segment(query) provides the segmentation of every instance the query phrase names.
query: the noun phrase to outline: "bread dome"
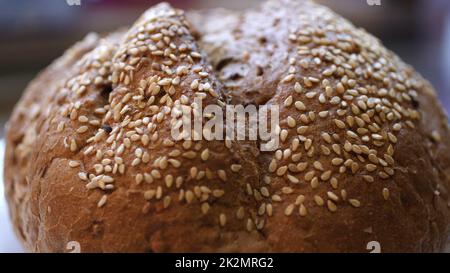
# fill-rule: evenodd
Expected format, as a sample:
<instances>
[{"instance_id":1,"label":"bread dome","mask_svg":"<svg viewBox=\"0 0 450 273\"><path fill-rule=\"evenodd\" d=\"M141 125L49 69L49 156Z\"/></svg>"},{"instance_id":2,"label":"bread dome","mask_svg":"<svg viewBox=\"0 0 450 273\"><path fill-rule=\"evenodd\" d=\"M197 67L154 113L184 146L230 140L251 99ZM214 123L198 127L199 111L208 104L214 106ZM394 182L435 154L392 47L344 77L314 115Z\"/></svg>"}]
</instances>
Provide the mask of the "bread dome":
<instances>
[{"instance_id":1,"label":"bread dome","mask_svg":"<svg viewBox=\"0 0 450 273\"><path fill-rule=\"evenodd\" d=\"M365 252L369 242L378 241L382 252L440 252L446 247L449 237L450 136L447 119L430 84L373 37L326 8L309 1L267 1L256 9L237 13L223 10L212 10L187 14L164 3L147 10L130 29L105 35L90 34L42 72L30 83L12 115L8 125L5 164L6 194L15 229L25 248L32 252L64 252L69 242L78 241L82 252ZM174 140L171 136L172 121L182 106L191 106L195 98L202 98L203 104L280 106L280 147L274 151L260 151L258 141Z\"/></svg>"}]
</instances>

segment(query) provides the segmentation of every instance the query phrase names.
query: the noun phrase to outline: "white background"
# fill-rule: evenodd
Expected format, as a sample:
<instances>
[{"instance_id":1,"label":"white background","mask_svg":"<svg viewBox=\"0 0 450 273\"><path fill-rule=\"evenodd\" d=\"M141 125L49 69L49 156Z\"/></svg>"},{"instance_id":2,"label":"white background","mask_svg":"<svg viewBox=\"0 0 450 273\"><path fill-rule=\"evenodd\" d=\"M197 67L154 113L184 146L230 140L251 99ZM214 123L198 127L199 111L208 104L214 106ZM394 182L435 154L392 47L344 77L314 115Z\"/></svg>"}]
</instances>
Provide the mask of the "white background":
<instances>
[{"instance_id":1,"label":"white background","mask_svg":"<svg viewBox=\"0 0 450 273\"><path fill-rule=\"evenodd\" d=\"M0 139L0 253L9 252L23 252L22 248L15 235L12 229L12 226L9 217L6 201L4 195L3 171L4 147L5 147L3 139Z\"/></svg>"}]
</instances>

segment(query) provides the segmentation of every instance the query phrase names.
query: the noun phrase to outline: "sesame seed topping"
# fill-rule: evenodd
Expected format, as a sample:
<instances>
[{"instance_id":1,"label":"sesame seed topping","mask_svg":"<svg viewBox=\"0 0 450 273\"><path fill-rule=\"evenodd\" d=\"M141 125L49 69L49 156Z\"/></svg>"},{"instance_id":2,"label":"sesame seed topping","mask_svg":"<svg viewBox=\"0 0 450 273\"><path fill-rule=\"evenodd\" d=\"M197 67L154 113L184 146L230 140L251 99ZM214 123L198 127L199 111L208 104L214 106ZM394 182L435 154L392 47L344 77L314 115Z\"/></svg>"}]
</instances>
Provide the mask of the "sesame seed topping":
<instances>
[{"instance_id":1,"label":"sesame seed topping","mask_svg":"<svg viewBox=\"0 0 450 273\"><path fill-rule=\"evenodd\" d=\"M286 208L284 212L286 216L287 216L291 215L294 209L294 204L289 204Z\"/></svg>"},{"instance_id":2,"label":"sesame seed topping","mask_svg":"<svg viewBox=\"0 0 450 273\"><path fill-rule=\"evenodd\" d=\"M357 208L361 206L361 204L359 200L355 199L350 199L348 200L349 202L352 206Z\"/></svg>"},{"instance_id":3,"label":"sesame seed topping","mask_svg":"<svg viewBox=\"0 0 450 273\"><path fill-rule=\"evenodd\" d=\"M220 226L224 227L226 225L227 219L225 214L221 213L219 217L219 220Z\"/></svg>"},{"instance_id":4,"label":"sesame seed topping","mask_svg":"<svg viewBox=\"0 0 450 273\"><path fill-rule=\"evenodd\" d=\"M323 206L324 205L324 201L320 196L316 195L315 194L314 199L315 203L319 206Z\"/></svg>"},{"instance_id":5,"label":"sesame seed topping","mask_svg":"<svg viewBox=\"0 0 450 273\"><path fill-rule=\"evenodd\" d=\"M99 201L97 205L100 209L102 207L106 204L107 200L107 195L103 195Z\"/></svg>"},{"instance_id":6,"label":"sesame seed topping","mask_svg":"<svg viewBox=\"0 0 450 273\"><path fill-rule=\"evenodd\" d=\"M167 209L174 201L168 192L177 191L179 199L197 210L197 200L202 214L217 213L219 226L225 227L227 220L226 214L217 210L217 200L225 195L227 181L241 183L240 178L250 176L252 169L262 170L260 182L250 179L242 184L243 191L258 205L246 212L244 207L233 208L237 218L246 222L247 231L263 229L272 213L282 204L286 216L292 215L298 205L298 215L304 217L314 212L309 206L323 206L322 210L337 211L337 206L342 200L356 208L363 206L358 199L347 199L348 175L369 183L387 182L380 179L392 179L399 163L394 160L396 145L401 139L399 134L415 128L415 122L421 115L414 105L419 87L392 57L364 34L355 33L350 25L326 24L325 28L308 23L308 17L296 31L295 24L286 38L295 50L286 52L286 73L276 81L277 102L287 109L276 131L282 143L271 159L259 161L267 165L259 166L252 156L241 158L239 145L227 139L221 144L229 150L222 150L209 142L169 139L165 131L166 126L180 128L183 124L180 118L185 112L201 114L192 101L193 97L225 106L231 97L224 96L221 85L228 87L226 81L218 82L204 57L209 54L199 50L190 34L190 27L181 12L170 9L150 12L136 23L118 44L113 44L105 38L98 42L98 47L85 55L79 63L80 75L66 81L64 88L73 93L74 100L61 107L61 114L51 122L57 132L77 132L64 139L64 147L74 153L80 148L89 161L75 172L88 188L105 191L97 206L105 206L108 190L114 190L114 180L123 181L119 176L129 176L137 183L131 187L143 190L147 213L153 201ZM106 94L106 104L90 111L82 98L90 96L92 89ZM436 144L443 138L437 129L429 132L429 138ZM192 134L208 138L214 134L209 128ZM80 159L76 157L69 161L70 168L81 167ZM244 48L242 59L251 62L251 53ZM382 194L386 201L389 197L389 190L383 187ZM319 21L331 16L325 10ZM283 204L274 202L291 202L296 197L295 203ZM260 68L261 72L266 76L266 68ZM220 166L216 164L217 159L222 161ZM147 73L150 68L154 73Z\"/></svg>"},{"instance_id":7,"label":"sesame seed topping","mask_svg":"<svg viewBox=\"0 0 450 273\"><path fill-rule=\"evenodd\" d=\"M305 216L307 215L307 210L305 206L303 205L305 204L300 204L299 209L299 215L304 217Z\"/></svg>"},{"instance_id":8,"label":"sesame seed topping","mask_svg":"<svg viewBox=\"0 0 450 273\"><path fill-rule=\"evenodd\" d=\"M388 188L383 188L382 193L384 199L387 200L389 199L390 193Z\"/></svg>"},{"instance_id":9,"label":"sesame seed topping","mask_svg":"<svg viewBox=\"0 0 450 273\"><path fill-rule=\"evenodd\" d=\"M205 202L203 204L202 202L201 209L201 210L203 214L207 214L210 208L210 207L209 203Z\"/></svg>"},{"instance_id":10,"label":"sesame seed topping","mask_svg":"<svg viewBox=\"0 0 450 273\"><path fill-rule=\"evenodd\" d=\"M72 169L73 168L80 166L80 162L76 161L69 161L69 165Z\"/></svg>"}]
</instances>

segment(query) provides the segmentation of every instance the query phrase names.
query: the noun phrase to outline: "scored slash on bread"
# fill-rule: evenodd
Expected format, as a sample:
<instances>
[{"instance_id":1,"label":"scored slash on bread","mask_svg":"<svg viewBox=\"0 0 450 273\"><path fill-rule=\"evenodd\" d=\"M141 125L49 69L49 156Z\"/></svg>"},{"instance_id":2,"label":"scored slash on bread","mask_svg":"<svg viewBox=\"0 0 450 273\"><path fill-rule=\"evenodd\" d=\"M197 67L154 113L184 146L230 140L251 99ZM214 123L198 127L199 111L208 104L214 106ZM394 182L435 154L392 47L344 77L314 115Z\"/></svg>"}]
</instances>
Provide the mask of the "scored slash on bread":
<instances>
[{"instance_id":1,"label":"scored slash on bread","mask_svg":"<svg viewBox=\"0 0 450 273\"><path fill-rule=\"evenodd\" d=\"M379 240L383 251L440 251L445 246L449 231L449 134L446 119L429 84L380 44L378 40L325 8L308 1L267 1L258 9L237 13L220 10L212 10L187 14L164 3L147 10L128 31L121 31L102 37L92 34L69 50L34 80L14 111L8 130L5 177L7 197L17 233L28 250L38 252L64 251L66 242L78 240L82 252L150 251L159 252L272 252L362 252L370 241ZM215 104L223 107L227 104L275 105L280 107L280 148L273 152L260 152L256 141L176 141L171 138L171 130L183 106L192 106L195 98L201 98L204 105Z\"/></svg>"}]
</instances>

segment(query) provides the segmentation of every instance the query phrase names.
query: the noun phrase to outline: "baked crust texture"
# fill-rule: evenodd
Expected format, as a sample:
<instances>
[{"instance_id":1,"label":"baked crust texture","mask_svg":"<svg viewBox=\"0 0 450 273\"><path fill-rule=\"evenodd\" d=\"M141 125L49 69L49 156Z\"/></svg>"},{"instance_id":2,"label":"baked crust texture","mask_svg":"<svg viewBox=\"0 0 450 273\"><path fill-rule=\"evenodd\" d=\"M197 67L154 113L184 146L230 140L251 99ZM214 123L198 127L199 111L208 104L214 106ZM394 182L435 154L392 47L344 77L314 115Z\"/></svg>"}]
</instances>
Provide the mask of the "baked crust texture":
<instances>
[{"instance_id":1,"label":"baked crust texture","mask_svg":"<svg viewBox=\"0 0 450 273\"><path fill-rule=\"evenodd\" d=\"M447 118L431 85L372 36L326 8L309 1L267 1L256 9L239 12L213 10L185 13L164 3L150 8L130 28L106 35L90 34L67 51L34 79L15 108L8 125L5 164L6 195L15 231L28 252L65 252L68 241L79 241L82 252L367 252L366 245L372 241L380 242L382 252L441 252L448 245L449 225L450 138ZM171 131L184 106L191 106L199 96L204 105L275 105L280 107L280 148L272 152L260 152L257 141L176 141L171 138Z\"/></svg>"}]
</instances>

